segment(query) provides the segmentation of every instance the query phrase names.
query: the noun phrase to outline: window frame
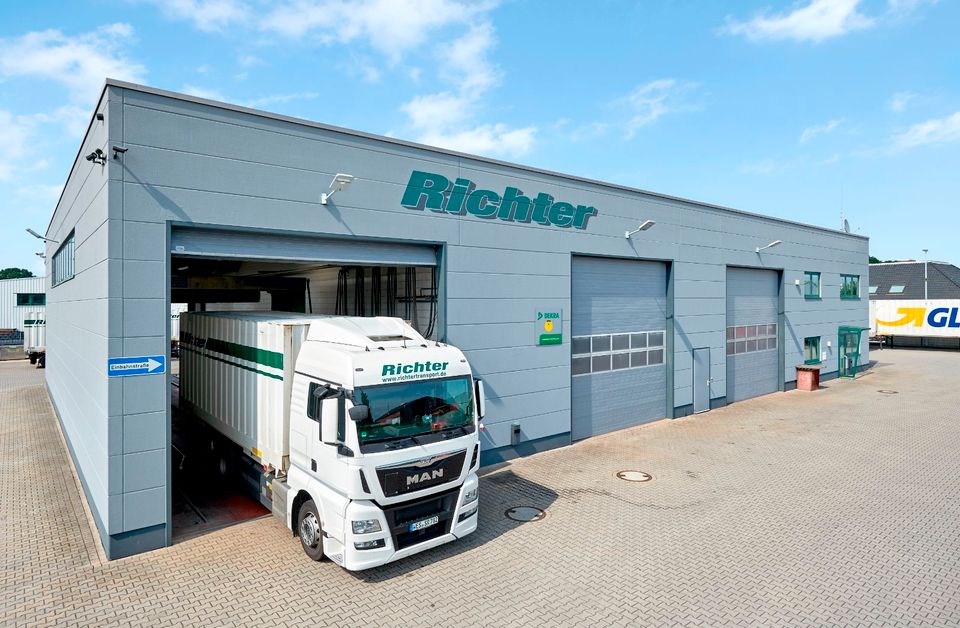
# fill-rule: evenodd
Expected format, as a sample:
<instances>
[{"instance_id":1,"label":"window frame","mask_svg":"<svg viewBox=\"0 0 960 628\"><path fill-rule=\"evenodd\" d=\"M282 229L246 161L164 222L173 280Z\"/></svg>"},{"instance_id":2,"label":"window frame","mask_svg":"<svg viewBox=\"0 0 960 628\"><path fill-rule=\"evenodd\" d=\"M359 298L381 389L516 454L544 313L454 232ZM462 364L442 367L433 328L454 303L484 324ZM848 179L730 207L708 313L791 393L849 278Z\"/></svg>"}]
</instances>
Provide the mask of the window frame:
<instances>
[{"instance_id":1,"label":"window frame","mask_svg":"<svg viewBox=\"0 0 960 628\"><path fill-rule=\"evenodd\" d=\"M840 293L840 298L844 300L856 300L860 299L860 276L851 274L841 274ZM856 294L845 294L846 287L848 278L855 280L856 288Z\"/></svg>"},{"instance_id":2,"label":"window frame","mask_svg":"<svg viewBox=\"0 0 960 628\"><path fill-rule=\"evenodd\" d=\"M816 271L804 271L805 276L804 289L804 296L805 300L818 300L822 298L822 276L820 272ZM810 294L809 291L814 275L816 278L816 285L817 287L816 294Z\"/></svg>"},{"instance_id":3,"label":"window frame","mask_svg":"<svg viewBox=\"0 0 960 628\"><path fill-rule=\"evenodd\" d=\"M888 294L903 294L907 285L896 284L898 285L891 285L888 290Z\"/></svg>"},{"instance_id":4,"label":"window frame","mask_svg":"<svg viewBox=\"0 0 960 628\"><path fill-rule=\"evenodd\" d=\"M46 293L16 293L16 307L45 307ZM30 297L30 299L26 302L20 297ZM36 302L34 297L40 297L40 301Z\"/></svg>"},{"instance_id":5,"label":"window frame","mask_svg":"<svg viewBox=\"0 0 960 628\"><path fill-rule=\"evenodd\" d=\"M813 337L804 337L804 365L814 365L822 363L821 356L821 336L817 336ZM807 354L808 348L808 341L815 341L816 355L816 359L809 358Z\"/></svg>"},{"instance_id":6,"label":"window frame","mask_svg":"<svg viewBox=\"0 0 960 628\"><path fill-rule=\"evenodd\" d=\"M878 290L879 286L869 286L869 294L876 294Z\"/></svg>"},{"instance_id":7,"label":"window frame","mask_svg":"<svg viewBox=\"0 0 960 628\"><path fill-rule=\"evenodd\" d=\"M650 330L617 332L576 336L571 336L571 376L576 377L627 370L664 366L666 362L666 331L662 329ZM574 352L573 346L582 340L587 340L588 351ZM623 356L629 356L626 366L615 367L615 362ZM582 365L585 359L588 366L587 370L577 369L575 365ZM594 364L603 365L605 360L607 368L594 369ZM626 346L618 347L618 340L627 340ZM650 362L651 355L659 357L658 361ZM595 338L599 340L597 350L593 347ZM658 337L660 342L656 345L650 342ZM642 353L642 363L639 362Z\"/></svg>"},{"instance_id":8,"label":"window frame","mask_svg":"<svg viewBox=\"0 0 960 628\"><path fill-rule=\"evenodd\" d=\"M51 258L51 288L59 286L71 280L75 277L75 230L72 230L69 234L63 241L58 249Z\"/></svg>"}]
</instances>

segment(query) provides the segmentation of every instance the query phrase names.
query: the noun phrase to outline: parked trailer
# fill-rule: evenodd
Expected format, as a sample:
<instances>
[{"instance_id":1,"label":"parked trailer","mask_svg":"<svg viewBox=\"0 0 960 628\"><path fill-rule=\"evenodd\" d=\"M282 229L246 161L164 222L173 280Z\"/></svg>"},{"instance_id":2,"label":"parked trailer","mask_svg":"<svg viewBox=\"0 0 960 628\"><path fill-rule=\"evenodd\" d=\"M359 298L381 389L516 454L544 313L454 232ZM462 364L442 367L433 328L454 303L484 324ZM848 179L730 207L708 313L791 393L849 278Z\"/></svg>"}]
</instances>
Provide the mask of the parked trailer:
<instances>
[{"instance_id":1,"label":"parked trailer","mask_svg":"<svg viewBox=\"0 0 960 628\"><path fill-rule=\"evenodd\" d=\"M242 449L262 472L263 499L296 536L308 556L319 561L324 555L350 571L378 566L465 536L477 528L479 451L478 432L483 410L483 388L459 348L425 339L412 327L398 318L325 317L269 312L184 312L181 317L180 405Z\"/></svg>"},{"instance_id":2,"label":"parked trailer","mask_svg":"<svg viewBox=\"0 0 960 628\"><path fill-rule=\"evenodd\" d=\"M24 350L31 364L35 364L40 368L45 368L45 360L46 324L44 311L32 311L26 314L24 321Z\"/></svg>"}]
</instances>

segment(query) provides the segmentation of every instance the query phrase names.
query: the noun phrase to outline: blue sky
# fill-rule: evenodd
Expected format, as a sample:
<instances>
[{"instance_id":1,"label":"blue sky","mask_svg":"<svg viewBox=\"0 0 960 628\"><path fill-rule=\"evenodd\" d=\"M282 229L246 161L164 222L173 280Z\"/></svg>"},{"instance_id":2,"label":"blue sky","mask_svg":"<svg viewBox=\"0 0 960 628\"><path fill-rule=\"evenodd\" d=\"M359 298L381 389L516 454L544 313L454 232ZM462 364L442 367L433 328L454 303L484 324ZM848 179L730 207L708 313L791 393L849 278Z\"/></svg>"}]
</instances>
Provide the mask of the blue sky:
<instances>
[{"instance_id":1,"label":"blue sky","mask_svg":"<svg viewBox=\"0 0 960 628\"><path fill-rule=\"evenodd\" d=\"M42 273L37 244L23 228L45 229L106 75L324 122L830 227L840 224L841 200L853 230L871 237L871 253L881 258L921 258L926 247L931 258L960 263L960 211L960 47L956 43L960 3L944 0L830 0L710 2L691 0L574 2L415 0L138 0L101 0L87 3L15 2L0 7L0 142L6 157L0 161L0 267L21 266Z\"/></svg>"}]
</instances>

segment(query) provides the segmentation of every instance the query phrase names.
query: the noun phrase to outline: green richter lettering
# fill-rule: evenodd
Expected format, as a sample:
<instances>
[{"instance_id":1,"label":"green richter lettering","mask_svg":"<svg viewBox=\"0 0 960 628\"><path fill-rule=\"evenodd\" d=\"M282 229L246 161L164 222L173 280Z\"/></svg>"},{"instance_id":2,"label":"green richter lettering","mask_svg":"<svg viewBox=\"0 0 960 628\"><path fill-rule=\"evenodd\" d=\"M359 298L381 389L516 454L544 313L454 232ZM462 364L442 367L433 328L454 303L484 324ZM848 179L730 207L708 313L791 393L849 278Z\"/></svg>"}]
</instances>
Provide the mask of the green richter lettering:
<instances>
[{"instance_id":1,"label":"green richter lettering","mask_svg":"<svg viewBox=\"0 0 960 628\"><path fill-rule=\"evenodd\" d=\"M507 186L502 194L488 189L478 189L476 184L468 178L459 177L453 180L439 174L415 170L411 174L401 200L401 205L411 209L424 209L458 215L470 214L476 217L490 219L494 218L507 222L523 222L563 228L586 229L590 218L600 213L594 206L578 205L564 201L557 201L549 194L541 191L535 195L526 195L517 187Z\"/></svg>"},{"instance_id":2,"label":"green richter lettering","mask_svg":"<svg viewBox=\"0 0 960 628\"><path fill-rule=\"evenodd\" d=\"M439 372L444 371L448 368L449 362L433 362L425 361L411 364L405 364L401 363L393 364L386 364L382 366L381 377L430 372Z\"/></svg>"}]
</instances>

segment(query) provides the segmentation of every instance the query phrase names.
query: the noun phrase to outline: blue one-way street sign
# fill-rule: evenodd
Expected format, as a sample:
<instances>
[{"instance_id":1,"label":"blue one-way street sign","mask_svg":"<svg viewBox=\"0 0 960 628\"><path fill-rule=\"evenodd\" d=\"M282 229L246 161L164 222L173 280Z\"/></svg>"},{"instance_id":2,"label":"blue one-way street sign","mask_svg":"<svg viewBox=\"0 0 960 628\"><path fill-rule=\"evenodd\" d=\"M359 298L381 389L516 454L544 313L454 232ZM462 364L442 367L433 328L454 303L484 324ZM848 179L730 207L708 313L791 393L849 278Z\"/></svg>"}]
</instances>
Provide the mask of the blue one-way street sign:
<instances>
[{"instance_id":1,"label":"blue one-way street sign","mask_svg":"<svg viewBox=\"0 0 960 628\"><path fill-rule=\"evenodd\" d=\"M116 377L155 374L160 374L165 373L165 367L166 361L164 355L109 358L107 368L109 377Z\"/></svg>"}]
</instances>

